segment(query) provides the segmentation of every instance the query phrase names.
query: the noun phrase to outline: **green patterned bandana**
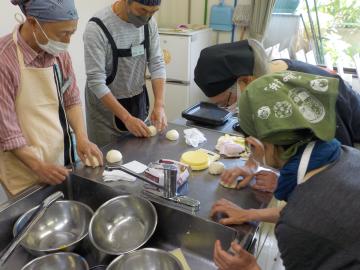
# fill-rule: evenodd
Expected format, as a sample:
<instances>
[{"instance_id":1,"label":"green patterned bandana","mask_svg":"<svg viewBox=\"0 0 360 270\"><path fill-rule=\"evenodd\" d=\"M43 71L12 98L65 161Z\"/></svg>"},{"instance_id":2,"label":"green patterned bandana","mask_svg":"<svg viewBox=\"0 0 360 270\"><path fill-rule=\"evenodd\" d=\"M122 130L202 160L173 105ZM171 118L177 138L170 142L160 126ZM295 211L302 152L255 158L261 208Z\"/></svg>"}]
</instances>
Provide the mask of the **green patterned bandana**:
<instances>
[{"instance_id":1,"label":"green patterned bandana","mask_svg":"<svg viewBox=\"0 0 360 270\"><path fill-rule=\"evenodd\" d=\"M298 72L286 71L263 76L249 84L239 99L239 120L241 128L249 135L253 136L263 141L277 145L289 146L281 157L287 159L294 155L299 147L315 138L325 141L329 141L335 137L336 123L336 111L335 107L338 94L338 79L328 77L324 77Z\"/></svg>"}]
</instances>

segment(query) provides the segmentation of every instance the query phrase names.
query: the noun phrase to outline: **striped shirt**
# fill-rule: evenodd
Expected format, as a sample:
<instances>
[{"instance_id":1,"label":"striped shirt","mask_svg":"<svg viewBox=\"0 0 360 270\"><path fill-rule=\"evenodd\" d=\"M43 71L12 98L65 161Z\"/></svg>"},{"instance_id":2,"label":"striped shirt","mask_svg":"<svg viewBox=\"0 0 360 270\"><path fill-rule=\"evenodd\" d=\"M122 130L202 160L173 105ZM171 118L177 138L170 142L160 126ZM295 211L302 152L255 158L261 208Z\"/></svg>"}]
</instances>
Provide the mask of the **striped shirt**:
<instances>
[{"instance_id":1,"label":"striped shirt","mask_svg":"<svg viewBox=\"0 0 360 270\"><path fill-rule=\"evenodd\" d=\"M0 150L4 151L8 151L23 147L28 145L19 125L15 108L15 100L19 89L20 81L20 71L17 54L16 45L12 37L12 33L0 38ZM65 109L81 103L79 89L78 89L69 53L61 54L56 58L49 54L44 52L38 53L33 50L22 38L18 31L18 43L21 50L23 52L25 65L29 67L44 68L53 66L55 62L59 63L65 80L72 77L72 83L64 95L64 101Z\"/></svg>"},{"instance_id":2,"label":"striped shirt","mask_svg":"<svg viewBox=\"0 0 360 270\"><path fill-rule=\"evenodd\" d=\"M144 75L146 64L146 59L144 55L135 57L122 58L118 59L118 64L117 76L109 88L106 84L106 78L111 73L113 66L113 53L109 42L106 36L99 26L93 22L89 22L84 33L84 41L85 59L87 78L87 84L86 91L90 91L96 95L99 99L111 92L115 97L119 99L132 97L141 93L145 82ZM94 16L102 20L112 36L118 49L127 49L140 44L144 41L144 27L136 28L134 25L123 20L112 11L112 7L108 6L95 14ZM160 45L160 39L156 22L153 17L149 22L149 27L150 57L148 67L152 80L166 78L166 73L163 55Z\"/></svg>"}]
</instances>

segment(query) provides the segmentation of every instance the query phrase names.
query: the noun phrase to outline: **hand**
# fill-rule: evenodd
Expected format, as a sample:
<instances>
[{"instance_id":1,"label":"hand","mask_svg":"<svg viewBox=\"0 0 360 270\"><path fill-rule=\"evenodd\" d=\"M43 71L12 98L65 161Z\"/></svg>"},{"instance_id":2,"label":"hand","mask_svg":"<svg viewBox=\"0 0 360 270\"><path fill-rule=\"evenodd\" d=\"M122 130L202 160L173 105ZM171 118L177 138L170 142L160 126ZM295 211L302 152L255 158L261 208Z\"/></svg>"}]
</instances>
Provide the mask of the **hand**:
<instances>
[{"instance_id":1,"label":"hand","mask_svg":"<svg viewBox=\"0 0 360 270\"><path fill-rule=\"evenodd\" d=\"M211 210L210 217L215 217L218 213L222 213L226 215L228 217L224 218L223 218L218 221L220 224L227 225L236 225L245 223L253 220L251 214L251 210L242 209L242 208L231 202L227 200L223 199L221 199L213 205Z\"/></svg>"},{"instance_id":2,"label":"hand","mask_svg":"<svg viewBox=\"0 0 360 270\"><path fill-rule=\"evenodd\" d=\"M90 157L95 157L97 160L100 166L103 166L103 155L102 153L96 145L88 140L87 136L78 136L76 137L77 143L77 153L80 158L85 165L85 161L88 157L88 159L93 167L96 167L92 158Z\"/></svg>"},{"instance_id":3,"label":"hand","mask_svg":"<svg viewBox=\"0 0 360 270\"><path fill-rule=\"evenodd\" d=\"M224 171L221 176L221 181L225 184L230 185L236 181L241 175L243 178L238 184L236 187L238 189L246 187L254 176L253 171L253 170L246 166L242 166L244 167L238 167Z\"/></svg>"},{"instance_id":4,"label":"hand","mask_svg":"<svg viewBox=\"0 0 360 270\"><path fill-rule=\"evenodd\" d=\"M239 245L234 242L230 245L235 253L235 255L231 255L224 250L223 249L219 240L216 240L214 248L214 261L217 267L221 270L261 270L257 263L255 257L246 251Z\"/></svg>"},{"instance_id":5,"label":"hand","mask_svg":"<svg viewBox=\"0 0 360 270\"><path fill-rule=\"evenodd\" d=\"M148 137L152 134L151 133L147 126L141 119L131 116L125 121L123 121L125 125L129 132L133 134L134 136L139 137L147 138Z\"/></svg>"},{"instance_id":6,"label":"hand","mask_svg":"<svg viewBox=\"0 0 360 270\"><path fill-rule=\"evenodd\" d=\"M155 106L153 110L150 118L151 122L156 128L158 131L162 131L166 129L167 125L167 120L165 112L163 106Z\"/></svg>"},{"instance_id":7,"label":"hand","mask_svg":"<svg viewBox=\"0 0 360 270\"><path fill-rule=\"evenodd\" d=\"M40 161L37 165L33 170L38 176L41 183L52 185L56 185L60 184L65 181L71 170L65 168L65 167L52 164Z\"/></svg>"},{"instance_id":8,"label":"hand","mask_svg":"<svg viewBox=\"0 0 360 270\"><path fill-rule=\"evenodd\" d=\"M255 174L256 184L253 185L252 188L260 191L271 192L273 193L276 190L277 186L277 182L278 176L275 172L269 171L261 171Z\"/></svg>"}]
</instances>

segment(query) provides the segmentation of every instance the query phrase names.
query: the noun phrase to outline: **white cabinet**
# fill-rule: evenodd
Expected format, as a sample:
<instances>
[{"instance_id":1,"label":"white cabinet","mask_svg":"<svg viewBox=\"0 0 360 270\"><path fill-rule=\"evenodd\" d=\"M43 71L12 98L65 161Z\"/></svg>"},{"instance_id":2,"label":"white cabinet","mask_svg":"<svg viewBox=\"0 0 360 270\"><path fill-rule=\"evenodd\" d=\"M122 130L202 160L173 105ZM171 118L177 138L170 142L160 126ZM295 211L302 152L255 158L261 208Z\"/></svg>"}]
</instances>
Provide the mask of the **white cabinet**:
<instances>
[{"instance_id":1,"label":"white cabinet","mask_svg":"<svg viewBox=\"0 0 360 270\"><path fill-rule=\"evenodd\" d=\"M162 49L163 50L166 62L166 66L167 78L165 98L165 110L169 121L171 121L181 117L181 112L192 105L200 101L206 101L208 99L197 86L194 80L194 70L200 55L201 50L212 45L212 29L204 29L196 31L192 31L185 33L181 33L175 32L170 29L159 29ZM147 81L147 86L149 93L151 108L153 103L153 94L150 80Z\"/></svg>"}]
</instances>

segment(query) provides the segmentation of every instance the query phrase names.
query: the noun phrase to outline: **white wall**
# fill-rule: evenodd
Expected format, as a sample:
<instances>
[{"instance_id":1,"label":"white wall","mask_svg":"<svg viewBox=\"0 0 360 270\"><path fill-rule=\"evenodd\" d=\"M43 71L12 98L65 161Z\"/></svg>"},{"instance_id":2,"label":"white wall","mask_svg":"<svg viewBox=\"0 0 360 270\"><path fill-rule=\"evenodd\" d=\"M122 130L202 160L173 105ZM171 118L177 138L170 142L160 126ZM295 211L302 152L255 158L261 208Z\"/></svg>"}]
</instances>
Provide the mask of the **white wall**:
<instances>
[{"instance_id":1,"label":"white wall","mask_svg":"<svg viewBox=\"0 0 360 270\"><path fill-rule=\"evenodd\" d=\"M72 58L73 65L78 82L81 93L82 100L84 100L84 91L86 79L85 69L82 37L86 24L90 18L95 12L112 3L114 0L76 0L76 4L79 14L80 20L79 18L78 30L72 38L71 42L70 51ZM13 15L17 12L21 12L19 8L11 4L9 0L0 0L0 36L7 34L12 31L14 27L17 23Z\"/></svg>"},{"instance_id":2,"label":"white wall","mask_svg":"<svg viewBox=\"0 0 360 270\"><path fill-rule=\"evenodd\" d=\"M158 15L158 23L160 27L174 27L179 24L188 24L188 8L190 2L191 8L190 24L204 24L204 18L205 0L163 0L160 11ZM219 43L231 42L231 32L220 32L219 35ZM207 24L209 24L210 13L211 11L211 7L219 3L219 0L209 0L208 7L208 13ZM234 6L234 0L225 0L225 4L229 5ZM214 33L214 39L216 39L216 33Z\"/></svg>"}]
</instances>

